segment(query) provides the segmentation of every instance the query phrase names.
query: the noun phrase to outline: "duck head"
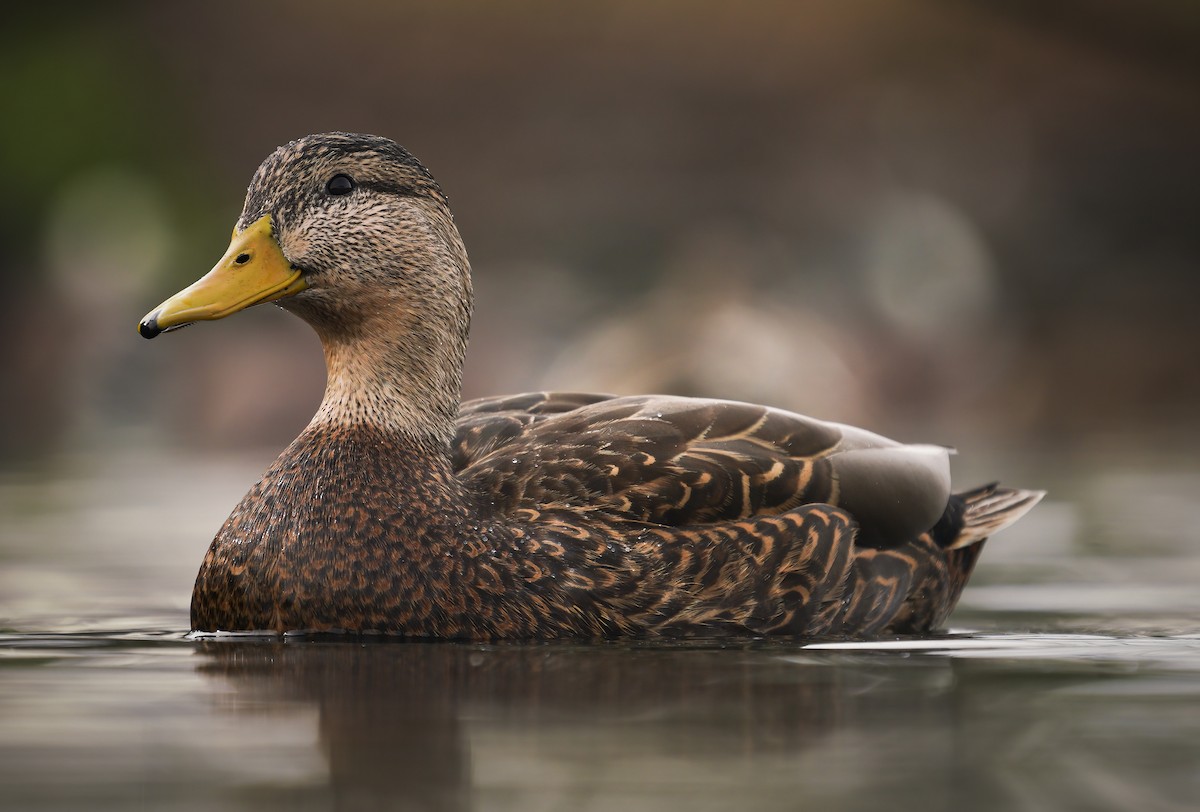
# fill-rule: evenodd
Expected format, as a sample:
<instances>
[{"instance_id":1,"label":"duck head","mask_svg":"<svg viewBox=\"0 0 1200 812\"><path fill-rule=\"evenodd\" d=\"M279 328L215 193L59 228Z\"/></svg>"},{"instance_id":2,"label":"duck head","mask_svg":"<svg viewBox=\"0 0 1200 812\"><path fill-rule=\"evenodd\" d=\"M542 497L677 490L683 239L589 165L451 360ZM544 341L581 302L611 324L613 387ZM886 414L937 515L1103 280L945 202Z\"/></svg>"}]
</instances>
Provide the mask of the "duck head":
<instances>
[{"instance_id":1,"label":"duck head","mask_svg":"<svg viewBox=\"0 0 1200 812\"><path fill-rule=\"evenodd\" d=\"M316 329L325 349L329 379L320 417L345 421L352 414L382 422L418 423L423 429L448 436L456 413L471 307L470 265L443 192L425 167L406 150L387 138L343 132L307 136L276 149L260 166L253 177L228 250L207 275L154 308L139 324L139 333L147 338L202 320L220 319L262 302L273 302L301 317Z\"/></svg>"}]
</instances>

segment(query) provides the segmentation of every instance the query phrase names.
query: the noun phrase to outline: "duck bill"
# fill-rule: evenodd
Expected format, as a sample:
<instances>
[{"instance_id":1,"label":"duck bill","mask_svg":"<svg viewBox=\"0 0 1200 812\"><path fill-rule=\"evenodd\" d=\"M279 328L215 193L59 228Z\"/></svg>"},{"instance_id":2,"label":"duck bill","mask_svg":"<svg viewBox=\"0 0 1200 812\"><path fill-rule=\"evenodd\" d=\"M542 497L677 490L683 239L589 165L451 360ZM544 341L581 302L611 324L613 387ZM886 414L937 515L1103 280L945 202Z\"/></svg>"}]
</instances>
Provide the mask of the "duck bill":
<instances>
[{"instance_id":1,"label":"duck bill","mask_svg":"<svg viewBox=\"0 0 1200 812\"><path fill-rule=\"evenodd\" d=\"M273 301L296 294L308 287L301 272L287 260L273 235L270 215L265 215L240 233L235 233L227 252L210 272L190 286L171 297L149 313L139 324L139 333L146 338L153 338L163 332L198 321L220 319L259 303Z\"/></svg>"}]
</instances>

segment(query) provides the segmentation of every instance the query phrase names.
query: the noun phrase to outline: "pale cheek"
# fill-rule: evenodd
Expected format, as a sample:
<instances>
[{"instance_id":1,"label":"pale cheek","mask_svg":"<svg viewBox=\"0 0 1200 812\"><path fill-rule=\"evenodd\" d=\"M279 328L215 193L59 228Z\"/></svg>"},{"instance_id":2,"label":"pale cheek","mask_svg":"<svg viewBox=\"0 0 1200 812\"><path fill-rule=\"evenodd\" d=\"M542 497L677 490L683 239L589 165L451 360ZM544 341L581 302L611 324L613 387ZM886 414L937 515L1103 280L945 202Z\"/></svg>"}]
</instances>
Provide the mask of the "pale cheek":
<instances>
[{"instance_id":1,"label":"pale cheek","mask_svg":"<svg viewBox=\"0 0 1200 812\"><path fill-rule=\"evenodd\" d=\"M307 257L312 247L311 241L307 235L311 234L321 227L320 219L309 216L289 227L286 234L280 235L280 246L285 256L294 263L304 264L303 260Z\"/></svg>"},{"instance_id":2,"label":"pale cheek","mask_svg":"<svg viewBox=\"0 0 1200 812\"><path fill-rule=\"evenodd\" d=\"M310 243L308 239L302 236L295 236L280 241L280 246L284 254L291 262L303 265L310 248Z\"/></svg>"},{"instance_id":3,"label":"pale cheek","mask_svg":"<svg viewBox=\"0 0 1200 812\"><path fill-rule=\"evenodd\" d=\"M402 228L408 224L403 217L397 218L396 213L381 205L373 205L362 209L356 219L355 230L368 238L378 235L388 234L396 229L396 222L398 218Z\"/></svg>"},{"instance_id":4,"label":"pale cheek","mask_svg":"<svg viewBox=\"0 0 1200 812\"><path fill-rule=\"evenodd\" d=\"M328 247L335 243L343 254L348 249L360 252L369 248L389 247L384 236L395 231L394 224L389 223L387 210L381 206L360 207L354 212L353 219L332 217L322 212L311 212L293 224L289 224L284 235L280 235L280 245L286 257L296 264L317 264L322 260L327 260Z\"/></svg>"}]
</instances>

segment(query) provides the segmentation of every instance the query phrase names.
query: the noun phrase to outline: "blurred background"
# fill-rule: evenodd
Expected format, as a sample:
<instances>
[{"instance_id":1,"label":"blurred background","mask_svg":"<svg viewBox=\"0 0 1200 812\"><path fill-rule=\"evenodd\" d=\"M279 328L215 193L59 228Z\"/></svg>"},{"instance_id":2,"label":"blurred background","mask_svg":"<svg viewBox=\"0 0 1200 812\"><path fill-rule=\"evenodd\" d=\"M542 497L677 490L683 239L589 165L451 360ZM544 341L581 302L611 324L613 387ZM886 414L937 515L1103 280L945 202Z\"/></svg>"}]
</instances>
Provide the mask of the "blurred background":
<instances>
[{"instance_id":1,"label":"blurred background","mask_svg":"<svg viewBox=\"0 0 1200 812\"><path fill-rule=\"evenodd\" d=\"M405 784L476 793L488 808L661 808L694 798L694 808L795 808L797 796L838 809L880 809L898 797L931 799L930 809L1193 809L1196 783L1200 584L1200 3L1183 0L919 0L459 2L208 1L8 4L0 34L0 666L0 809L209 809L323 809L329 790ZM134 329L145 312L207 271L224 251L253 169L281 142L333 128L387 135L414 151L447 191L473 262L477 300L465 385L467 398L542 388L690 394L758 401L911 440L956 445L955 481L1047 488L1047 500L989 546L950 626L1005 639L963 639L961 661L800 650L798 657L720 650L671 670L646 670L674 654L594 647L578 658L540 649L388 648L208 648L181 639L201 553L231 508L317 408L325 377L319 345L306 324L270 306L145 342Z\"/></svg>"},{"instance_id":2,"label":"blurred background","mask_svg":"<svg viewBox=\"0 0 1200 812\"><path fill-rule=\"evenodd\" d=\"M320 398L324 371L315 338L302 323L271 307L145 343L133 329L146 310L208 270L223 251L253 168L277 145L309 132L337 129L387 134L421 157L449 194L474 265L477 302L466 397L542 388L699 394L756 401L865 426L903 438L1076 456L1180 451L1198 438L1200 328L1195 315L1200 265L1200 6L1167 0L1131 4L1094 0L998 3L939 0L843 2L358 2L321 2L28 4L8 10L0 39L0 162L9 188L0 198L0 372L0 466L18 471L58 454L143 444L211 449L280 448L305 424Z\"/></svg>"}]
</instances>

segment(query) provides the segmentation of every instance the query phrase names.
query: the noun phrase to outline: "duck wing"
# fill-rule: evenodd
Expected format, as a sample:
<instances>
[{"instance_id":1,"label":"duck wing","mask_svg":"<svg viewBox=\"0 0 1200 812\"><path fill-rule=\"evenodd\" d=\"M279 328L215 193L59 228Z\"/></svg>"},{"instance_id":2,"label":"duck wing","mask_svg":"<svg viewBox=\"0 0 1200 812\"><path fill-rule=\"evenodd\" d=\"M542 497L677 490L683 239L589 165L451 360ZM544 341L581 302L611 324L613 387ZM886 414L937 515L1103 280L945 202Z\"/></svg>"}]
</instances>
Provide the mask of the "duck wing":
<instances>
[{"instance_id":1,"label":"duck wing","mask_svg":"<svg viewBox=\"0 0 1200 812\"><path fill-rule=\"evenodd\" d=\"M677 527L719 523L779 514L803 505L822 503L844 508L859 525L858 543L873 546L892 546L915 537L937 523L949 502L948 450L934 446L905 445L866 431L767 407L731 401L661 396L620 397L581 393L538 393L466 402L461 409L453 452L455 471L467 487L484 496L502 516L529 509L600 509L630 521Z\"/></svg>"}]
</instances>

